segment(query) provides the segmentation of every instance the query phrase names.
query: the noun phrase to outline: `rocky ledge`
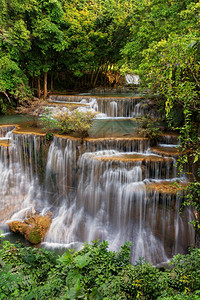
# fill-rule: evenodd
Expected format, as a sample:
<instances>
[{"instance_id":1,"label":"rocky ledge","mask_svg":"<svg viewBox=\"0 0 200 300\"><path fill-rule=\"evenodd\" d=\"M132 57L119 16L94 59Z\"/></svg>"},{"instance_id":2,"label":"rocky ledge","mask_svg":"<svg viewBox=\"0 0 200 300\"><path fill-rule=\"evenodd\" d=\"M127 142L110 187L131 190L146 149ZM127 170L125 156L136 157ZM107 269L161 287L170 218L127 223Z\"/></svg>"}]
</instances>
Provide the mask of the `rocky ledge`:
<instances>
[{"instance_id":1,"label":"rocky ledge","mask_svg":"<svg viewBox=\"0 0 200 300\"><path fill-rule=\"evenodd\" d=\"M31 244L37 244L41 242L44 238L51 224L52 218L51 220L52 213L49 213L44 216L41 215L37 213L33 215L32 215L23 221L14 221L9 223L10 228L13 232L22 234Z\"/></svg>"},{"instance_id":2,"label":"rocky ledge","mask_svg":"<svg viewBox=\"0 0 200 300\"><path fill-rule=\"evenodd\" d=\"M184 192L184 187L185 189L188 183L189 182L181 182L159 181L161 182L157 182L151 183L146 185L147 189L147 191L155 191L161 194L176 194L180 191Z\"/></svg>"}]
</instances>

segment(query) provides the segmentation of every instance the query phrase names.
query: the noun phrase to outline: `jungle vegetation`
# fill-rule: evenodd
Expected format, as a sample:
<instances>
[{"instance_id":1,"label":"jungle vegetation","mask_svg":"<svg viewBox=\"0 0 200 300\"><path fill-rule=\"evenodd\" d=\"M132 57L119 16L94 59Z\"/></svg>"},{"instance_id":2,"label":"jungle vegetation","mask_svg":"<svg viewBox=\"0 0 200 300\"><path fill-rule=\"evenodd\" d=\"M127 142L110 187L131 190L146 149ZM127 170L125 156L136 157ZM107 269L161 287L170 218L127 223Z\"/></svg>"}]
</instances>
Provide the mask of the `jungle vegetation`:
<instances>
[{"instance_id":1,"label":"jungle vegetation","mask_svg":"<svg viewBox=\"0 0 200 300\"><path fill-rule=\"evenodd\" d=\"M200 257L200 249L191 249L190 253L186 255L179 254L172 259L170 263L170 269L159 269L154 267L149 263L141 259L133 266L129 262L131 244L127 243L121 247L121 251L117 252L109 251L107 242L95 240L91 245L86 243L82 249L76 252L69 250L61 256L47 250L27 247L24 248L21 244L11 244L7 241L3 242L2 248L0 251L0 299L39 299L67 299L71 300L76 299L102 299L106 300L115 299L158 299L163 300L178 299L199 299L200 295L199 287L200 283L200 275L199 271Z\"/></svg>"}]
</instances>

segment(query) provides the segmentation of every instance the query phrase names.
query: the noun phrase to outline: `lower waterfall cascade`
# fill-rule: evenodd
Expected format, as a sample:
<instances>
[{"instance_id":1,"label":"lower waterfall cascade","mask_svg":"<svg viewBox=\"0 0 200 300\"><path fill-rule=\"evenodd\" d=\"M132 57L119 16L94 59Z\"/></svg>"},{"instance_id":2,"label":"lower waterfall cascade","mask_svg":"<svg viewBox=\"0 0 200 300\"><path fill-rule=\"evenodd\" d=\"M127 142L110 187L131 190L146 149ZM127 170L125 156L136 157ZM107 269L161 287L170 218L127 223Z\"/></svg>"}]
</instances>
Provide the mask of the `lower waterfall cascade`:
<instances>
[{"instance_id":1,"label":"lower waterfall cascade","mask_svg":"<svg viewBox=\"0 0 200 300\"><path fill-rule=\"evenodd\" d=\"M192 213L189 208L184 208L181 214L179 212L183 195L159 189L163 184L170 186L176 181L185 183L185 177L178 174L176 166L176 157L157 153L151 150L148 139L135 137L105 138L87 138L82 141L78 139L56 135L51 142L47 142L44 135L30 134L26 133L20 134L14 131L15 126L0 126L0 225L4 232L9 235L8 220L24 219L29 211L36 210L43 214L48 211L54 212L51 226L42 245L48 248L56 248L79 247L86 241L91 241L95 239L108 240L111 250L118 251L125 242L129 240L133 244L131 256L132 263L143 257L154 265L158 265L169 260L172 256L178 253L185 253L194 240L193 228L189 223L192 219ZM160 146L167 148L176 146L176 137L163 135L160 140ZM119 117L116 103L113 99L110 104L111 112L115 118ZM134 101L131 114L134 115L134 108L137 104L135 115L140 114L139 105Z\"/></svg>"}]
</instances>

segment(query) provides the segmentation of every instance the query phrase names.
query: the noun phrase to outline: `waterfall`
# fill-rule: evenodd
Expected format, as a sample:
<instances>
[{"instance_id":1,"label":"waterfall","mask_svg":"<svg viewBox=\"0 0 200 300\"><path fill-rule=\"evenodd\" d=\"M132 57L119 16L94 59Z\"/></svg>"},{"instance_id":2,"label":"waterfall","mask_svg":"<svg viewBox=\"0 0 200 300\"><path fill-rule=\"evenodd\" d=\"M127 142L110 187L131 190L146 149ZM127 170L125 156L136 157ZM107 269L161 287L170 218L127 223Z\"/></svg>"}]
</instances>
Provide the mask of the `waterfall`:
<instances>
[{"instance_id":1,"label":"waterfall","mask_svg":"<svg viewBox=\"0 0 200 300\"><path fill-rule=\"evenodd\" d=\"M97 96L93 97L89 96L65 96L51 95L49 101L51 105L58 103L65 105L66 104L77 104L79 108L77 109L84 109L84 111L88 109L93 110L102 114L104 114L109 117L119 117L128 118L132 117L135 107L136 104L143 98L141 97L103 97ZM64 106L63 110L66 110L66 107ZM58 109L56 106L56 110Z\"/></svg>"},{"instance_id":2,"label":"waterfall","mask_svg":"<svg viewBox=\"0 0 200 300\"><path fill-rule=\"evenodd\" d=\"M138 116L142 115L141 106L142 106L141 102L140 102L136 104L134 109L133 116L134 117L138 117Z\"/></svg>"},{"instance_id":3,"label":"waterfall","mask_svg":"<svg viewBox=\"0 0 200 300\"><path fill-rule=\"evenodd\" d=\"M179 198L169 194L161 194L157 192L149 192L146 188L146 182L152 181L167 180L173 183L173 178L177 176L174 158L165 158L156 155L149 160L149 154L141 153L142 160L125 161L118 159L126 154L120 148L113 150L114 143L108 150L97 150L97 145L93 148L89 141L83 145L77 144L77 141L65 141L65 146L61 143L61 139L56 138L50 147L47 165L48 172L55 172L60 180L53 179L57 184L57 209L54 202L54 218L49 232L44 243L56 247L64 244L69 245L80 242L90 241L96 238L109 240L111 250L119 250L121 245L128 240L133 241L135 247L132 254L132 262L138 259L141 255L155 264L168 260L173 254L183 251L193 236L188 221L191 217L188 212L181 216L178 212L180 202ZM73 174L74 182L69 183L69 175ZM187 233L188 240L183 242L184 232ZM79 153L79 158L76 162L77 149L75 152L75 143ZM168 242L174 245L174 249L169 249ZM132 157L139 154L132 152L128 154ZM65 187L65 191L59 189L60 184Z\"/></svg>"},{"instance_id":4,"label":"waterfall","mask_svg":"<svg viewBox=\"0 0 200 300\"><path fill-rule=\"evenodd\" d=\"M3 139L9 138L12 132L15 128L15 126L1 126L0 129L0 140Z\"/></svg>"},{"instance_id":5,"label":"waterfall","mask_svg":"<svg viewBox=\"0 0 200 300\"><path fill-rule=\"evenodd\" d=\"M38 166L37 157L38 151L42 143L39 137L34 136L22 135L16 135L10 134L11 141L8 147L2 146L0 144L0 173L1 171L0 184L1 187L0 192L0 196L1 210L6 215L2 216L5 220L12 217L15 219L23 219L27 212L33 209L34 201L36 205L37 200L41 199L40 189L38 182Z\"/></svg>"},{"instance_id":6,"label":"waterfall","mask_svg":"<svg viewBox=\"0 0 200 300\"><path fill-rule=\"evenodd\" d=\"M115 101L111 101L113 102L110 102L111 116L113 117L117 117L118 107L117 106L117 102Z\"/></svg>"},{"instance_id":7,"label":"waterfall","mask_svg":"<svg viewBox=\"0 0 200 300\"><path fill-rule=\"evenodd\" d=\"M46 247L59 248L72 247L78 248L86 241L91 241L96 238L108 240L111 249L117 251L127 241L131 241L133 245L131 259L133 263L142 257L156 265L166 261L176 254L186 252L188 247L193 243L194 235L192 226L187 223L193 219L189 208L185 208L180 215L179 211L183 195L175 193L170 188L177 179L181 183L184 179L177 173L176 162L176 155L167 154L169 149L175 149L177 142L177 135L162 135L159 140L160 148L167 150L162 153L150 148L148 139L130 136L99 138L87 138L82 141L78 139L55 135L51 142L47 143L44 137L31 134L18 134L13 130L16 126L0 126L0 221L5 229L6 220L24 219L29 212L36 210L42 213L50 210L53 214L52 223L49 231L42 245ZM84 99L79 96L52 96L51 101L68 101L79 102L96 111L100 111L115 118L115 122L119 122L118 117L136 115L143 113L137 99L106 98L90 97Z\"/></svg>"},{"instance_id":8,"label":"waterfall","mask_svg":"<svg viewBox=\"0 0 200 300\"><path fill-rule=\"evenodd\" d=\"M126 74L125 77L125 81L126 79L127 84L133 84L138 85L139 83L139 76L137 75Z\"/></svg>"}]
</instances>

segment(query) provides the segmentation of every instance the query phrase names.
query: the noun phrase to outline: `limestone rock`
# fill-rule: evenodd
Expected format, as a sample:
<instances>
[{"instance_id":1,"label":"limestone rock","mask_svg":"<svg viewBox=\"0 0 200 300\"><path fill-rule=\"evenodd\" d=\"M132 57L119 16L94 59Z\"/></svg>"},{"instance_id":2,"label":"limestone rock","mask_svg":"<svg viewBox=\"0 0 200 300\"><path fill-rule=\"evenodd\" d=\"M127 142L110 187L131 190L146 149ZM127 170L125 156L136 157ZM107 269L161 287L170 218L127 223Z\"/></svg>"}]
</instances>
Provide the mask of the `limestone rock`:
<instances>
[{"instance_id":1,"label":"limestone rock","mask_svg":"<svg viewBox=\"0 0 200 300\"><path fill-rule=\"evenodd\" d=\"M51 222L51 217L52 213L49 213L44 216L41 215L37 213L33 215L32 215L23 221L14 221L9 223L10 228L13 232L22 234L31 244L37 244L41 242L44 238L50 226Z\"/></svg>"}]
</instances>

